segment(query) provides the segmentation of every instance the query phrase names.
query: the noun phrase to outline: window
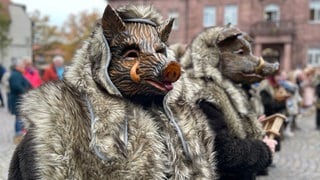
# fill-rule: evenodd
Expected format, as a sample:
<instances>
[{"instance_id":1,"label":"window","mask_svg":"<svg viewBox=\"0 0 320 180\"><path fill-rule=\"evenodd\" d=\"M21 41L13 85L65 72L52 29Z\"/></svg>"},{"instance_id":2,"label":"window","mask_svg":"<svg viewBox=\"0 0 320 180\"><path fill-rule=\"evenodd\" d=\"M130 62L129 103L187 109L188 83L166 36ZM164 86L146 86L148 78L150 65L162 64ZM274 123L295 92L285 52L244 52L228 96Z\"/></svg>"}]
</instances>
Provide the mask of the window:
<instances>
[{"instance_id":1,"label":"window","mask_svg":"<svg viewBox=\"0 0 320 180\"><path fill-rule=\"evenodd\" d=\"M216 8L212 6L208 6L204 8L203 15L203 26L206 27L215 26L216 24Z\"/></svg>"},{"instance_id":2,"label":"window","mask_svg":"<svg viewBox=\"0 0 320 180\"><path fill-rule=\"evenodd\" d=\"M316 1L312 0L314 1L310 1L309 8L310 6L310 21L315 22L320 22L320 1Z\"/></svg>"},{"instance_id":3,"label":"window","mask_svg":"<svg viewBox=\"0 0 320 180\"><path fill-rule=\"evenodd\" d=\"M266 21L275 22L276 22L280 20L280 11L278 5L272 4L268 5L265 8L264 13L264 17Z\"/></svg>"},{"instance_id":4,"label":"window","mask_svg":"<svg viewBox=\"0 0 320 180\"><path fill-rule=\"evenodd\" d=\"M225 5L224 14L224 24L232 23L230 24L234 25L237 25L237 21L238 13L237 6L235 5L227 5L226 7Z\"/></svg>"},{"instance_id":5,"label":"window","mask_svg":"<svg viewBox=\"0 0 320 180\"><path fill-rule=\"evenodd\" d=\"M308 65L313 66L320 66L320 48L316 49L317 48L313 48L308 50L308 56L307 54L308 59L307 61Z\"/></svg>"},{"instance_id":6,"label":"window","mask_svg":"<svg viewBox=\"0 0 320 180\"><path fill-rule=\"evenodd\" d=\"M169 13L169 18L174 18L174 22L172 28L173 30L177 30L179 26L179 15L177 11L172 11L170 12Z\"/></svg>"}]
</instances>

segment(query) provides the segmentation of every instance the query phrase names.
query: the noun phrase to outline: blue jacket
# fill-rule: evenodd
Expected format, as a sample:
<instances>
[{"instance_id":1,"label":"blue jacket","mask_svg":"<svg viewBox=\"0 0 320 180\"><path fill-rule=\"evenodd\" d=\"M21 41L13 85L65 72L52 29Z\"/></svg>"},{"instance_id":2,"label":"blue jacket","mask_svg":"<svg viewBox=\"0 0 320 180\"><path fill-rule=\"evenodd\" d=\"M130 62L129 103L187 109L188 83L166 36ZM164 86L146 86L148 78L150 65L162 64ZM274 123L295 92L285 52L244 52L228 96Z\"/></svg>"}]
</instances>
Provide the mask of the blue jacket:
<instances>
[{"instance_id":1,"label":"blue jacket","mask_svg":"<svg viewBox=\"0 0 320 180\"><path fill-rule=\"evenodd\" d=\"M11 96L12 106L13 104L12 114L17 115L18 115L18 107L21 96L28 91L31 87L30 83L25 79L22 73L16 70L12 70L12 71L9 78L9 83Z\"/></svg>"}]
</instances>

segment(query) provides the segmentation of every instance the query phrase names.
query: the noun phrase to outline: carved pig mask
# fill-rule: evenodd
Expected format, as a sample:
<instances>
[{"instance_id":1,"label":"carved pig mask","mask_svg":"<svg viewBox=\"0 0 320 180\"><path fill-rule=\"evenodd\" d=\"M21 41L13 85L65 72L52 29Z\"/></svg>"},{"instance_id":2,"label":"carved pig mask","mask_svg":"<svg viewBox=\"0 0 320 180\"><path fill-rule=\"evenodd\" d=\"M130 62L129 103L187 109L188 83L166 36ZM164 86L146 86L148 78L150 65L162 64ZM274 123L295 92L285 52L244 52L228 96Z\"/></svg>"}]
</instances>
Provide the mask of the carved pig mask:
<instances>
[{"instance_id":1,"label":"carved pig mask","mask_svg":"<svg viewBox=\"0 0 320 180\"><path fill-rule=\"evenodd\" d=\"M167 56L167 47L166 43L172 28L173 19L167 21L161 25L157 25L149 20L144 22L144 19L137 20L133 19L135 17L121 18L120 14L112 9L110 6L107 6L102 19L102 27L106 38L109 44L112 56L108 72L111 80L123 95L127 96L144 95L164 95L173 88L172 83L178 80L181 74L180 65Z\"/></svg>"},{"instance_id":2,"label":"carved pig mask","mask_svg":"<svg viewBox=\"0 0 320 180\"><path fill-rule=\"evenodd\" d=\"M248 35L242 32L238 29L233 27L227 27L219 36L218 40L217 38L218 47L221 53L219 65L219 68L222 74L226 77L237 83L248 84L261 81L263 79L267 76L274 74L279 68L279 63L271 63L264 61L262 57L258 57L253 55L251 46L252 40Z\"/></svg>"}]
</instances>

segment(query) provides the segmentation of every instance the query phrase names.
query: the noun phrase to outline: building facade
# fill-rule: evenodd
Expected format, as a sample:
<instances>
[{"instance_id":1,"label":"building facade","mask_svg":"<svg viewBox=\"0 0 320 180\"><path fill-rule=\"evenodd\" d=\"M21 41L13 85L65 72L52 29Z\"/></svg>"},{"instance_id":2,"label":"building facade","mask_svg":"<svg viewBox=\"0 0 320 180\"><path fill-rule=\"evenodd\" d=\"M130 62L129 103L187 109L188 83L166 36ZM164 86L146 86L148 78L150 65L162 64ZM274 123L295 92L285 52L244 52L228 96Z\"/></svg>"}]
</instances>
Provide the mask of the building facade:
<instances>
[{"instance_id":1,"label":"building facade","mask_svg":"<svg viewBox=\"0 0 320 180\"><path fill-rule=\"evenodd\" d=\"M153 5L165 18L172 17L177 19L168 43L190 43L195 35L202 31L204 28L212 26L221 26L230 23L249 33L254 39L254 51L256 55L262 56L269 61L279 61L281 69L288 71L297 68L303 68L307 66L320 66L320 0L109 0L108 2L114 7L126 4L145 5Z\"/></svg>"},{"instance_id":2,"label":"building facade","mask_svg":"<svg viewBox=\"0 0 320 180\"><path fill-rule=\"evenodd\" d=\"M8 36L10 37L11 41L10 45L6 48L6 53L3 59L1 59L2 64L7 68L11 65L12 61L13 60L17 58L30 57L32 57L32 23L26 11L26 7L23 5L10 2L10 0L0 0L0 1L7 9L9 13L10 20L10 24Z\"/></svg>"}]
</instances>

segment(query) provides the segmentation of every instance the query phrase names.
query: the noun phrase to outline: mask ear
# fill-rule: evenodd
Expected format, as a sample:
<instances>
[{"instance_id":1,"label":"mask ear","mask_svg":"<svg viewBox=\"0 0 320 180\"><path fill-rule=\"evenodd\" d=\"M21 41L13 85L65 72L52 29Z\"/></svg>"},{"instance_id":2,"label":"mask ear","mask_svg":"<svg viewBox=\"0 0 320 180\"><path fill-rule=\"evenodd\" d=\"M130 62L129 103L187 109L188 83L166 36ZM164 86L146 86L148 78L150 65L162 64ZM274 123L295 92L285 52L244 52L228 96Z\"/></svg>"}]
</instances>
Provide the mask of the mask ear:
<instances>
[{"instance_id":1,"label":"mask ear","mask_svg":"<svg viewBox=\"0 0 320 180\"><path fill-rule=\"evenodd\" d=\"M238 28L232 27L228 24L222 31L218 36L217 40L217 44L221 44L220 43L227 40L228 39L233 39L242 34L243 34Z\"/></svg>"},{"instance_id":2,"label":"mask ear","mask_svg":"<svg viewBox=\"0 0 320 180\"><path fill-rule=\"evenodd\" d=\"M124 23L119 16L115 10L109 5L107 5L103 14L102 22L102 26L105 37L109 40L111 39L121 32L125 31L126 27Z\"/></svg>"},{"instance_id":3,"label":"mask ear","mask_svg":"<svg viewBox=\"0 0 320 180\"><path fill-rule=\"evenodd\" d=\"M167 41L169 37L169 33L170 35L173 24L174 20L175 19L171 18L170 19L166 21L158 27L158 30L160 38L163 42L167 42Z\"/></svg>"}]
</instances>

